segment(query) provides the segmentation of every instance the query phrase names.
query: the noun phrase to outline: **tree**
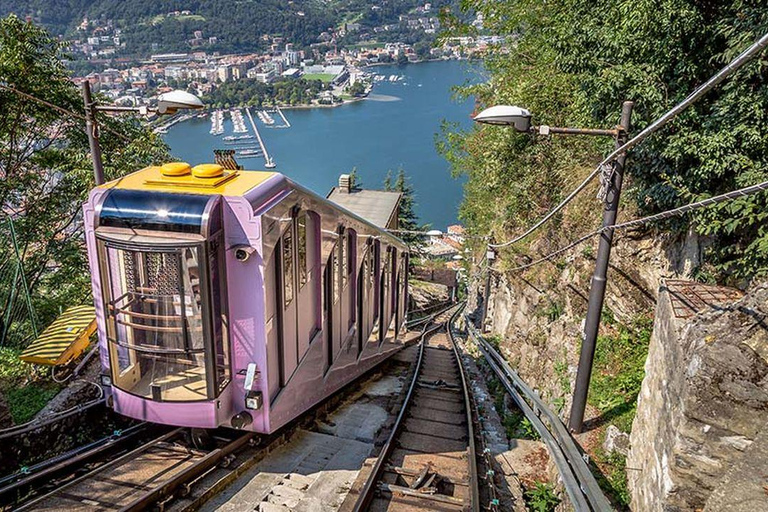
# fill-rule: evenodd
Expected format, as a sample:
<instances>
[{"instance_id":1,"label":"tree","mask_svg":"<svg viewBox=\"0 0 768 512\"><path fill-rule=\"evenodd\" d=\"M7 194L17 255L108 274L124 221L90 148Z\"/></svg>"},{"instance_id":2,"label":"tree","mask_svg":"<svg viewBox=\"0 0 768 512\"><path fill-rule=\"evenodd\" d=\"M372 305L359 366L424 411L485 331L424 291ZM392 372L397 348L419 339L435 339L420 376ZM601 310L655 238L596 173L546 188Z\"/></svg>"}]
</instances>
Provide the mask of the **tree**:
<instances>
[{"instance_id":1,"label":"tree","mask_svg":"<svg viewBox=\"0 0 768 512\"><path fill-rule=\"evenodd\" d=\"M408 63L408 59L404 52L399 52L396 59L396 63L399 67Z\"/></svg>"},{"instance_id":2,"label":"tree","mask_svg":"<svg viewBox=\"0 0 768 512\"><path fill-rule=\"evenodd\" d=\"M514 39L514 44L490 48L485 63L490 75L489 82L463 89L465 94L475 96L481 107L500 103L524 105L535 113L538 124L566 126L614 126L623 100L634 99L633 134L642 129L690 93L768 30L768 10L756 3L739 1L701 2L694 0L670 0L666 2L637 2L629 0L575 0L543 3L536 0L508 0L497 2L464 1L463 8L483 13L487 31ZM628 184L622 205L636 215L656 212L768 179L768 132L765 127L768 104L768 77L763 56L743 68L659 133L630 152L627 166ZM527 226L558 202L610 148L613 142L575 138L534 138L484 126L463 134L448 125L438 146L452 163L454 172L468 174L460 216L470 231L503 240ZM763 194L724 204L659 227L684 233L689 226L713 242L707 256L719 278L748 278L768 274L768 198ZM528 242L562 243L582 231L585 219L597 223L597 208L585 193L569 210Z\"/></svg>"},{"instance_id":3,"label":"tree","mask_svg":"<svg viewBox=\"0 0 768 512\"><path fill-rule=\"evenodd\" d=\"M348 94L352 96L357 97L361 96L365 94L365 84L361 80L357 80L354 84L349 85L346 90Z\"/></svg>"},{"instance_id":4,"label":"tree","mask_svg":"<svg viewBox=\"0 0 768 512\"><path fill-rule=\"evenodd\" d=\"M46 324L58 313L59 307L90 302L90 278L84 246L81 207L94 183L87 139L83 122L74 115L66 115L48 106L0 87L0 179L0 200L4 217L9 215L13 220L35 308L41 322ZM80 115L84 109L79 91L69 77L64 62L63 45L42 29L11 15L0 20L0 83ZM161 140L131 118L104 117L100 121L105 174L108 180L153 163L159 163L168 158L167 148ZM7 239L0 249L0 257L7 260L9 245Z\"/></svg>"},{"instance_id":5,"label":"tree","mask_svg":"<svg viewBox=\"0 0 768 512\"><path fill-rule=\"evenodd\" d=\"M350 183L352 188L362 188L363 184L361 178L360 180L358 173L356 165L352 169L349 174Z\"/></svg>"},{"instance_id":6,"label":"tree","mask_svg":"<svg viewBox=\"0 0 768 512\"><path fill-rule=\"evenodd\" d=\"M392 181L392 171L389 170L384 181L384 189L387 191L396 191L402 194L399 205L398 224L398 230L407 231L421 231L418 216L415 211L414 187L410 184L403 168L399 168L395 181ZM422 241L421 237L415 233L401 233L401 238L412 246L420 244Z\"/></svg>"}]
</instances>

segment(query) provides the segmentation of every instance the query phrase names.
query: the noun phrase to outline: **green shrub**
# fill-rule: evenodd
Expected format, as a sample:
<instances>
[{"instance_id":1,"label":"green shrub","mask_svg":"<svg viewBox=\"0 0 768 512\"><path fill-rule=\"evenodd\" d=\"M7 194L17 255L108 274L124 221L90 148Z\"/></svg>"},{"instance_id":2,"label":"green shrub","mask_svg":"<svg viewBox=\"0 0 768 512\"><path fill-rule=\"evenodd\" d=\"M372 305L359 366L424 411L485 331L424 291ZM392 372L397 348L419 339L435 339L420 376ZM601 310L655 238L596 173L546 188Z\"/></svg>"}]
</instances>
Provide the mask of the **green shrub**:
<instances>
[{"instance_id":1,"label":"green shrub","mask_svg":"<svg viewBox=\"0 0 768 512\"><path fill-rule=\"evenodd\" d=\"M525 490L524 495L527 509L537 512L553 512L561 501L556 495L553 487L549 484L541 482L537 482L533 488Z\"/></svg>"},{"instance_id":2,"label":"green shrub","mask_svg":"<svg viewBox=\"0 0 768 512\"><path fill-rule=\"evenodd\" d=\"M615 333L598 337L595 358L595 368L590 387L589 402L600 410L605 422L609 421L625 432L630 432L636 408L636 402L644 376L644 367L652 330L652 317L639 317L629 326L617 324Z\"/></svg>"},{"instance_id":3,"label":"green shrub","mask_svg":"<svg viewBox=\"0 0 768 512\"><path fill-rule=\"evenodd\" d=\"M51 384L29 384L25 386L7 390L5 394L12 418L15 424L19 424L24 423L32 419L59 391L59 387Z\"/></svg>"},{"instance_id":4,"label":"green shrub","mask_svg":"<svg viewBox=\"0 0 768 512\"><path fill-rule=\"evenodd\" d=\"M12 385L22 379L30 373L31 367L28 363L22 362L19 358L22 349L7 347L0 347L0 389L6 388Z\"/></svg>"}]
</instances>

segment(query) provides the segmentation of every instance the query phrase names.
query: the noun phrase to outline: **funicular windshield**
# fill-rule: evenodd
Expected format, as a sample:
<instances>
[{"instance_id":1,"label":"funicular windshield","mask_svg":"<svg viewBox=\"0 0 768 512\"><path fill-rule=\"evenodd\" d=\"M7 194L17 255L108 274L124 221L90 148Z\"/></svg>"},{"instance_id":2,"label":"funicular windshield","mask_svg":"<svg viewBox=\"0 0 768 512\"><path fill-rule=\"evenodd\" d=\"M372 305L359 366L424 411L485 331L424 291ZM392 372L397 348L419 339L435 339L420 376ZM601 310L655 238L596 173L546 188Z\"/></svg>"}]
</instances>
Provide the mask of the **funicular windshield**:
<instances>
[{"instance_id":1,"label":"funicular windshield","mask_svg":"<svg viewBox=\"0 0 768 512\"><path fill-rule=\"evenodd\" d=\"M104 280L107 329L113 384L123 390L139 396L160 401L193 401L213 399L228 380L228 355L222 327L219 282L211 289L209 276L219 279L218 252L214 249L206 260L205 244L145 249L127 248L115 243L100 241Z\"/></svg>"}]
</instances>

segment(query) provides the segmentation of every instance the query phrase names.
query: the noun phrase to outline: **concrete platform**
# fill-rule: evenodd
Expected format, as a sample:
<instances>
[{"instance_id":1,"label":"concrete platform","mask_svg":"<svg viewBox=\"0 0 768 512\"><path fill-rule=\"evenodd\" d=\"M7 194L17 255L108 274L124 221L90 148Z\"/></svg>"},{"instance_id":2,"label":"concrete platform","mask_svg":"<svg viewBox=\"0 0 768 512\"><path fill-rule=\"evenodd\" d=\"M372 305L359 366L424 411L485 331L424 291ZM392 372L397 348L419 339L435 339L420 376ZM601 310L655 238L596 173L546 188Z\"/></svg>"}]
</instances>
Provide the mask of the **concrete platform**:
<instances>
[{"instance_id":1,"label":"concrete platform","mask_svg":"<svg viewBox=\"0 0 768 512\"><path fill-rule=\"evenodd\" d=\"M366 459L372 452L377 435L390 416L385 408L388 401L402 392L405 376L391 374L375 377L367 382L323 421L316 424L316 430L298 430L287 444L277 449L200 509L204 511L233 512L257 511L262 512L329 512L339 510Z\"/></svg>"}]
</instances>

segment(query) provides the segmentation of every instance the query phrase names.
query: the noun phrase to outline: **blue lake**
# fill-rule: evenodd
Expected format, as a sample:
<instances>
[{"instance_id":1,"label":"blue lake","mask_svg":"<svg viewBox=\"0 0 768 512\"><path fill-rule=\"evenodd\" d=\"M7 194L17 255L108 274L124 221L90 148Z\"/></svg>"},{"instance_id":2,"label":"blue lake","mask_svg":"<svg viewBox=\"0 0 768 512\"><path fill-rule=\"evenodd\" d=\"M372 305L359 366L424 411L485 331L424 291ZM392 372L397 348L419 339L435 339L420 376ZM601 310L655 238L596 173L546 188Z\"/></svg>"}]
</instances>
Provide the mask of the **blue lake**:
<instances>
[{"instance_id":1,"label":"blue lake","mask_svg":"<svg viewBox=\"0 0 768 512\"><path fill-rule=\"evenodd\" d=\"M356 167L364 188L381 188L388 170L404 169L416 193L416 211L421 221L439 229L456 222L462 194L462 181L451 177L448 164L436 151L435 138L443 121L455 122L462 128L469 128L473 101L455 102L451 87L478 80L480 71L476 63L446 61L404 66L384 66L373 68L377 74L403 76L403 80L377 82L370 99L333 108L283 110L292 127L283 129L267 127L256 118L255 110L251 109L268 151L277 165L276 170L323 196L336 184L339 175ZM210 135L210 119L194 119L173 126L165 137L175 157L194 164L213 161L213 149L227 148L220 137ZM238 160L247 169L263 169L263 157ZM233 134L230 117L225 115L224 135Z\"/></svg>"}]
</instances>

